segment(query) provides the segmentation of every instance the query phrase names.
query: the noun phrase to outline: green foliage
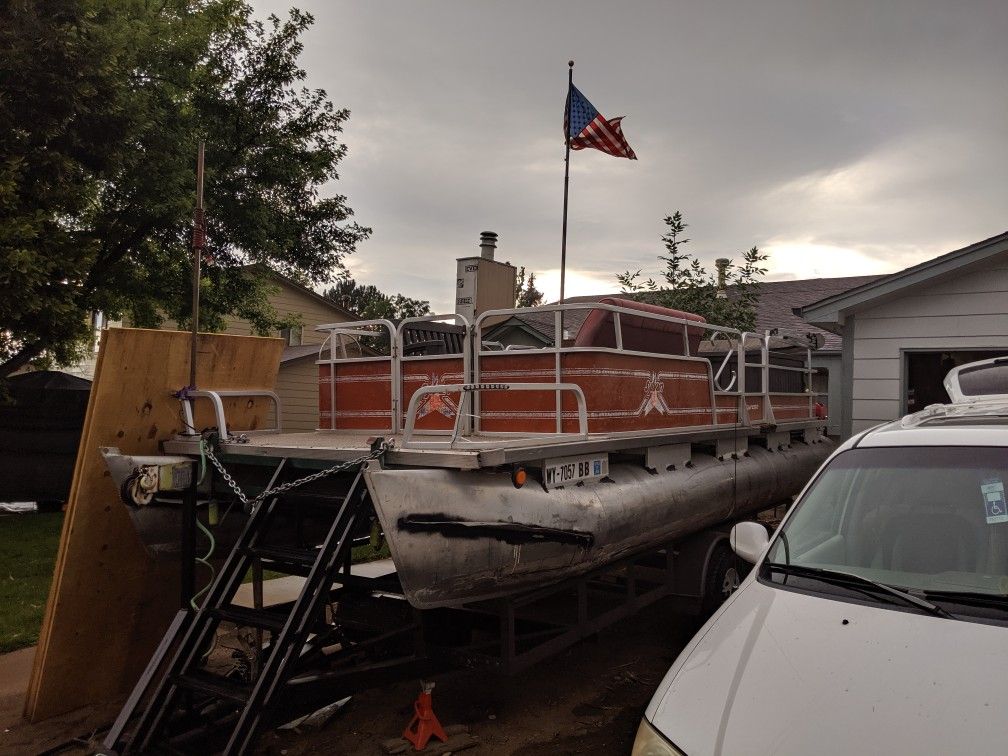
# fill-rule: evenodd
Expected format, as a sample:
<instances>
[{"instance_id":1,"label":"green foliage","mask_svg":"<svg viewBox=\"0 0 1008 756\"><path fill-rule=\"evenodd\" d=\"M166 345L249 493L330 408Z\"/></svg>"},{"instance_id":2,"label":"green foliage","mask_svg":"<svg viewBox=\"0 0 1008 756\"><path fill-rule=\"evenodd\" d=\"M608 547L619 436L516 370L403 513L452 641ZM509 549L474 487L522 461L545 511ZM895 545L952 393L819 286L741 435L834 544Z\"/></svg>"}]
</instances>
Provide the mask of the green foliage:
<instances>
[{"instance_id":1,"label":"green foliage","mask_svg":"<svg viewBox=\"0 0 1008 756\"><path fill-rule=\"evenodd\" d=\"M517 276L515 292L515 307L521 308L526 307L535 307L543 304L544 294L535 287L535 272L528 272L526 282L526 270L524 266L521 266Z\"/></svg>"},{"instance_id":2,"label":"green foliage","mask_svg":"<svg viewBox=\"0 0 1008 756\"><path fill-rule=\"evenodd\" d=\"M667 229L661 239L668 253L658 257L666 265L662 274L666 285L660 285L652 278L642 280L641 270L616 275L624 294L630 294L640 300L701 315L711 323L748 331L754 330L760 291L760 282L768 270L763 266L768 257L755 246L743 253L741 266L729 261L725 274L726 296L719 296L718 273L709 273L692 254L681 248L691 240L682 236L688 225L683 219L679 210L664 219Z\"/></svg>"},{"instance_id":3,"label":"green foliage","mask_svg":"<svg viewBox=\"0 0 1008 756\"><path fill-rule=\"evenodd\" d=\"M6 652L33 645L37 642L53 572L64 514L56 512L0 516L0 606L4 607L0 615L0 653Z\"/></svg>"},{"instance_id":4,"label":"green foliage","mask_svg":"<svg viewBox=\"0 0 1008 756\"><path fill-rule=\"evenodd\" d=\"M194 165L198 141L206 139L205 200L208 232L201 301L201 327L219 330L227 313L248 319L262 333L282 325L265 300L269 277L247 266L258 262L307 285L328 283L342 261L371 231L355 223L345 197L330 192L346 148L338 139L349 112L334 107L322 90L307 90L298 60L311 16L297 10L259 23L244 0L13 0L0 6L0 279L0 376L43 354L62 364L73 363L90 340L89 314L94 310L142 326L156 326L169 318L187 326L191 291L189 249L195 193Z\"/></svg>"},{"instance_id":5,"label":"green foliage","mask_svg":"<svg viewBox=\"0 0 1008 756\"><path fill-rule=\"evenodd\" d=\"M431 314L429 301L414 299L401 294L387 295L372 285L361 285L347 275L324 292L324 296L345 309L355 313L365 320L384 318L396 321L406 318Z\"/></svg>"}]
</instances>

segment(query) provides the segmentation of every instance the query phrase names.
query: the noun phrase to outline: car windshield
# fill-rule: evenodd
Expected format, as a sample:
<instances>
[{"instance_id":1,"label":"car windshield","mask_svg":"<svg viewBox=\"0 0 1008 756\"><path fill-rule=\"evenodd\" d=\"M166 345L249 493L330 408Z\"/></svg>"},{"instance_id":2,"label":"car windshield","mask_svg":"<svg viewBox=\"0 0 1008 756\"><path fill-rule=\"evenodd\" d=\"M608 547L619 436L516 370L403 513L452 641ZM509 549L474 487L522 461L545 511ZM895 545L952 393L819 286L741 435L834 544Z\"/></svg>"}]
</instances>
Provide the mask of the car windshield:
<instances>
[{"instance_id":1,"label":"car windshield","mask_svg":"<svg viewBox=\"0 0 1008 756\"><path fill-rule=\"evenodd\" d=\"M842 571L930 596L1008 597L1008 512L1005 492L1008 479L1008 449L985 447L877 447L848 450L834 458L806 493L771 546L767 562Z\"/></svg>"}]
</instances>

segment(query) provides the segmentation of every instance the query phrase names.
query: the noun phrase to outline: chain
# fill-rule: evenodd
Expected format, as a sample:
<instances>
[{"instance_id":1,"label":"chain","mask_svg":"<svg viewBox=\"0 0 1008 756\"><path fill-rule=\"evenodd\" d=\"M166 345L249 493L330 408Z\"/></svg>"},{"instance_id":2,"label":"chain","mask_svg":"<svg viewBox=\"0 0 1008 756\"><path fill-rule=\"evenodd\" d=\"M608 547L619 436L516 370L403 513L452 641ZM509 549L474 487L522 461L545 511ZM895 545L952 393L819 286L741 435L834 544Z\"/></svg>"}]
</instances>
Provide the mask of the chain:
<instances>
[{"instance_id":1,"label":"chain","mask_svg":"<svg viewBox=\"0 0 1008 756\"><path fill-rule=\"evenodd\" d=\"M387 443L380 445L368 454L352 460L338 464L296 480L290 481L274 487L266 489L250 500L246 496L232 476L228 472L214 453L210 445L201 439L201 450L217 470L247 511L251 511L267 497L275 496L302 485L327 477L344 470L360 466L367 462L383 455L388 447Z\"/></svg>"}]
</instances>

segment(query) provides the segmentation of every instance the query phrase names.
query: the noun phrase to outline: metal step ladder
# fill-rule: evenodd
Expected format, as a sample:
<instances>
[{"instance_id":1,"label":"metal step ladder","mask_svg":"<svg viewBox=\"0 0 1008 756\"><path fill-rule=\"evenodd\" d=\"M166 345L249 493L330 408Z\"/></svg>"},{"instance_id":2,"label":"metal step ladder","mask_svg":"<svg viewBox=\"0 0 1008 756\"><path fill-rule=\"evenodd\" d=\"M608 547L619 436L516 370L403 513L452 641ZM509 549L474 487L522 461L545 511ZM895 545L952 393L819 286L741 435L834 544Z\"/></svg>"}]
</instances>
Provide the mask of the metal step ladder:
<instances>
[{"instance_id":1,"label":"metal step ladder","mask_svg":"<svg viewBox=\"0 0 1008 756\"><path fill-rule=\"evenodd\" d=\"M214 712L213 728L218 734L228 732L223 754L242 754L249 748L265 711L276 701L276 694L296 671L296 665L339 567L349 563L355 521L368 507L367 490L362 477L364 461L358 463L344 498L332 502L333 520L320 546L314 550L268 544L263 541L281 497L275 496L262 500L251 513L243 531L210 588L200 610L178 614L105 741L106 753L140 753L164 749L174 751L167 733L172 719L184 719L197 700L202 710ZM203 670L203 655L222 621L270 633L270 641L260 660L258 674L247 684ZM256 564L281 572L306 576L302 590L287 614L233 605L235 595L249 569ZM176 649L121 751L115 750L170 648Z\"/></svg>"}]
</instances>

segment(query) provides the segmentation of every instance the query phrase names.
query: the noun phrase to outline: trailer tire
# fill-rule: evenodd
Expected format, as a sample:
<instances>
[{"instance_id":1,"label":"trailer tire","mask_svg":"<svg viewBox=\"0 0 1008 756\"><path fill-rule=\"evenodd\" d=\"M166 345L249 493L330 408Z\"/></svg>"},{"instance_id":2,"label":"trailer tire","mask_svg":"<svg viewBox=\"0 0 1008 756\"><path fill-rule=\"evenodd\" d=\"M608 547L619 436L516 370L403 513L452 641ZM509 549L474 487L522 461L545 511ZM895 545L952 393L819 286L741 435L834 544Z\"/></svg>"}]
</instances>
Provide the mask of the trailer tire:
<instances>
[{"instance_id":1,"label":"trailer tire","mask_svg":"<svg viewBox=\"0 0 1008 756\"><path fill-rule=\"evenodd\" d=\"M701 611L704 618L708 617L733 593L737 590L741 582L747 575L751 567L734 553L726 541L721 541L714 549L708 562L705 577Z\"/></svg>"}]
</instances>

